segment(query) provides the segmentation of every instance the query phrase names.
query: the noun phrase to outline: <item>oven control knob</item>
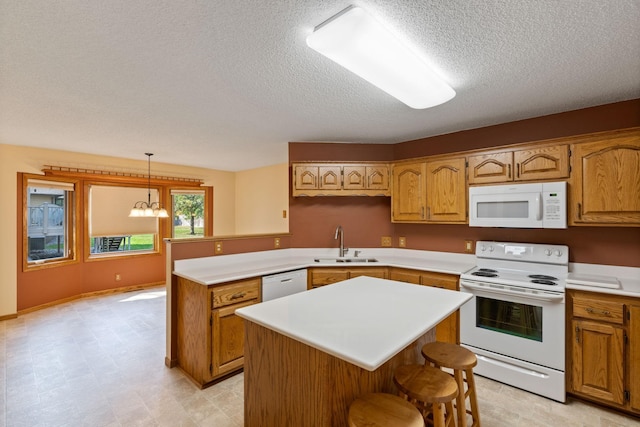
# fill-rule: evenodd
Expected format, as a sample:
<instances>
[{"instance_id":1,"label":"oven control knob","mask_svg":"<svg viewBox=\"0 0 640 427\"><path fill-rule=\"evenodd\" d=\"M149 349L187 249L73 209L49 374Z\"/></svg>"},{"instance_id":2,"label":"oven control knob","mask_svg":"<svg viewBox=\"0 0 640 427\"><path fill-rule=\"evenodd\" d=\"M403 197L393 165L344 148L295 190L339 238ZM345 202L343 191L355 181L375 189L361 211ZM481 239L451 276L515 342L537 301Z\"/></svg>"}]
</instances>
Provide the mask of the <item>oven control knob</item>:
<instances>
[{"instance_id":1,"label":"oven control knob","mask_svg":"<svg viewBox=\"0 0 640 427\"><path fill-rule=\"evenodd\" d=\"M545 255L550 256L552 253L553 252L549 249L545 249L545 252L544 250Z\"/></svg>"},{"instance_id":2,"label":"oven control knob","mask_svg":"<svg viewBox=\"0 0 640 427\"><path fill-rule=\"evenodd\" d=\"M481 245L480 248L480 249L482 252L486 251L486 247L485 245Z\"/></svg>"},{"instance_id":3,"label":"oven control knob","mask_svg":"<svg viewBox=\"0 0 640 427\"><path fill-rule=\"evenodd\" d=\"M556 256L559 257L562 255L562 251L560 250L556 250L555 253Z\"/></svg>"},{"instance_id":4,"label":"oven control knob","mask_svg":"<svg viewBox=\"0 0 640 427\"><path fill-rule=\"evenodd\" d=\"M494 247L493 246L489 246L489 251L492 252L494 251Z\"/></svg>"}]
</instances>

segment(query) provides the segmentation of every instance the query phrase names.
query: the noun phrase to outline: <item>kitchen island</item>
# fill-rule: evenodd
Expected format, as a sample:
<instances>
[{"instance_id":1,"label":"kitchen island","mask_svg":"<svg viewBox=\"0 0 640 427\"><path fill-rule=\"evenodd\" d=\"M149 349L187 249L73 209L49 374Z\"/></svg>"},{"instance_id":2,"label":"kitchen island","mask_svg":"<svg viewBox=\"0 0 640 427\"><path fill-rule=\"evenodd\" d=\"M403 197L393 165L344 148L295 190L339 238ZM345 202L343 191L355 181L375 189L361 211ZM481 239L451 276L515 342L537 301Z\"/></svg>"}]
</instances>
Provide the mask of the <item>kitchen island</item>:
<instances>
[{"instance_id":1,"label":"kitchen island","mask_svg":"<svg viewBox=\"0 0 640 427\"><path fill-rule=\"evenodd\" d=\"M420 350L422 344L433 340L433 328L470 298L470 294L370 277L359 277L331 285L240 309L235 314L245 319L245 426L283 425L346 426L348 407L355 398L367 392L397 392L392 380L395 369L402 364L423 362Z\"/></svg>"}]
</instances>

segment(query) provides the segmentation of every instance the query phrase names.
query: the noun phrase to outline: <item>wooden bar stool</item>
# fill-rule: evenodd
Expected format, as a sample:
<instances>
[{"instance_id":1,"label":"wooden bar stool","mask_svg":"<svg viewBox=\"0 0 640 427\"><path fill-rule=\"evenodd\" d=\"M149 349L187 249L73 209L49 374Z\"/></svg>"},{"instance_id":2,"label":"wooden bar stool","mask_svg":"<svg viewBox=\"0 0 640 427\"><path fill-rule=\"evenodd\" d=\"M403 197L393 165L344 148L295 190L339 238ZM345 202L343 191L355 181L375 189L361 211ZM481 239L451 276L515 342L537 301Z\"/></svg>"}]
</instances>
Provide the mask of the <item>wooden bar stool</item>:
<instances>
[{"instance_id":1,"label":"wooden bar stool","mask_svg":"<svg viewBox=\"0 0 640 427\"><path fill-rule=\"evenodd\" d=\"M460 392L456 400L456 406L458 422L458 427L467 427L467 413L472 415L472 427L481 427L480 416L478 408L477 397L473 373L473 369L477 364L477 358L473 352L456 344L440 342L432 342L424 345L421 351L427 361L427 365L430 363L437 367L452 369L454 377ZM470 406L470 411L466 406L466 399L469 398ZM463 383L467 383L466 391Z\"/></svg>"},{"instance_id":2,"label":"wooden bar stool","mask_svg":"<svg viewBox=\"0 0 640 427\"><path fill-rule=\"evenodd\" d=\"M434 427L446 427L453 423L453 400L458 394L458 389L455 381L446 373L434 367L413 364L400 366L394 373L394 382L401 392L420 410L425 421L430 423L429 415L432 414L432 422ZM442 409L445 404L446 412Z\"/></svg>"},{"instance_id":3,"label":"wooden bar stool","mask_svg":"<svg viewBox=\"0 0 640 427\"><path fill-rule=\"evenodd\" d=\"M400 397L391 394L383 393L369 393L357 398L350 406L348 416L349 427L424 427L424 422L421 414L415 406Z\"/></svg>"}]
</instances>

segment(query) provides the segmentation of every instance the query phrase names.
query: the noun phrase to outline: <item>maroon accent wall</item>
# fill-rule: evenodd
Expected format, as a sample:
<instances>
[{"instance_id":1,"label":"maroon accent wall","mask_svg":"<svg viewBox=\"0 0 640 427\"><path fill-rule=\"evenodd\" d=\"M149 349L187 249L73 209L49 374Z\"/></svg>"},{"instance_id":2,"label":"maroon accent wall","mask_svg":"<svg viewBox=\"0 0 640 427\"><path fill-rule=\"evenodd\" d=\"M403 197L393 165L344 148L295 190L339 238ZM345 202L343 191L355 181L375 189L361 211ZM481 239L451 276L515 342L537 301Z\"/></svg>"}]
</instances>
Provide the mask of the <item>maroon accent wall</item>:
<instances>
[{"instance_id":1,"label":"maroon accent wall","mask_svg":"<svg viewBox=\"0 0 640 427\"><path fill-rule=\"evenodd\" d=\"M464 252L464 240L493 240L523 242L566 244L570 249L571 262L592 263L640 267L640 227L571 227L565 230L538 230L483 228L475 228L465 225L393 224L390 220L390 197L297 197L290 199L290 228L292 247L337 247L337 243L333 238L336 226L341 224L345 231L345 247L380 247L381 236L393 236L393 246L397 246L398 236L407 237L407 248L460 253ZM290 143L289 148L290 161L361 161L384 160L388 161L569 136L640 126L640 99L622 102L481 128L396 144L383 144L385 148L368 144Z\"/></svg>"},{"instance_id":2,"label":"maroon accent wall","mask_svg":"<svg viewBox=\"0 0 640 427\"><path fill-rule=\"evenodd\" d=\"M339 247L339 243L334 237L337 226L342 225L344 232L344 241L345 247L380 247L381 236L393 236L393 225L390 220L390 197L302 197L290 199L290 230L292 234L292 247ZM293 213L295 208L295 217Z\"/></svg>"},{"instance_id":3,"label":"maroon accent wall","mask_svg":"<svg viewBox=\"0 0 640 427\"><path fill-rule=\"evenodd\" d=\"M289 162L304 161L330 161L337 160L345 162L348 161L388 161L393 159L394 146L390 144L355 144L333 143L299 143L293 142L289 144Z\"/></svg>"},{"instance_id":4,"label":"maroon accent wall","mask_svg":"<svg viewBox=\"0 0 640 427\"><path fill-rule=\"evenodd\" d=\"M640 99L627 101L550 115L502 124L399 143L394 145L394 159L396 160L484 148L512 144L529 142L570 136L640 126Z\"/></svg>"}]
</instances>

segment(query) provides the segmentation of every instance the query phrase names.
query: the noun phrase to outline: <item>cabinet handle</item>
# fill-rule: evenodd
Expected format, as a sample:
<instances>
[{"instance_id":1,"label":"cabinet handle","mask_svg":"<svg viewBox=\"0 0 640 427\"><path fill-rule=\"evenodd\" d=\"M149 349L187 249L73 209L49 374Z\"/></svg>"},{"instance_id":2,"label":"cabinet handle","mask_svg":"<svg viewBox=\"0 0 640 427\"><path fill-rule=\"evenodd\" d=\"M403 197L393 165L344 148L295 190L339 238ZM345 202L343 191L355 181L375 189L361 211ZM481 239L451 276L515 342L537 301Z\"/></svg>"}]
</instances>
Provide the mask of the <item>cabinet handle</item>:
<instances>
[{"instance_id":1,"label":"cabinet handle","mask_svg":"<svg viewBox=\"0 0 640 427\"><path fill-rule=\"evenodd\" d=\"M577 209L578 219L581 220L582 218L582 212L581 203L578 203L577 205Z\"/></svg>"},{"instance_id":2,"label":"cabinet handle","mask_svg":"<svg viewBox=\"0 0 640 427\"><path fill-rule=\"evenodd\" d=\"M242 298L247 294L244 292L239 292L234 294L233 294L230 299L231 300L240 299L238 298Z\"/></svg>"},{"instance_id":3,"label":"cabinet handle","mask_svg":"<svg viewBox=\"0 0 640 427\"><path fill-rule=\"evenodd\" d=\"M421 218L424 219L425 217L425 213L424 206L422 206L421 209Z\"/></svg>"},{"instance_id":4,"label":"cabinet handle","mask_svg":"<svg viewBox=\"0 0 640 427\"><path fill-rule=\"evenodd\" d=\"M607 316L608 316L612 313L610 311L602 310L597 310L590 307L587 307L586 310L588 313L593 314L597 314Z\"/></svg>"},{"instance_id":5,"label":"cabinet handle","mask_svg":"<svg viewBox=\"0 0 640 427\"><path fill-rule=\"evenodd\" d=\"M430 216L431 218L430 213L430 207L427 207L427 219L431 219Z\"/></svg>"},{"instance_id":6,"label":"cabinet handle","mask_svg":"<svg viewBox=\"0 0 640 427\"><path fill-rule=\"evenodd\" d=\"M580 330L578 326L575 327L576 337L576 342L579 343L580 343L580 339L579 334Z\"/></svg>"},{"instance_id":7,"label":"cabinet handle","mask_svg":"<svg viewBox=\"0 0 640 427\"><path fill-rule=\"evenodd\" d=\"M520 163L519 163L515 166L517 166L516 171L516 177L519 178L520 176Z\"/></svg>"},{"instance_id":8,"label":"cabinet handle","mask_svg":"<svg viewBox=\"0 0 640 427\"><path fill-rule=\"evenodd\" d=\"M508 168L508 178L511 178L511 166L509 163Z\"/></svg>"}]
</instances>

